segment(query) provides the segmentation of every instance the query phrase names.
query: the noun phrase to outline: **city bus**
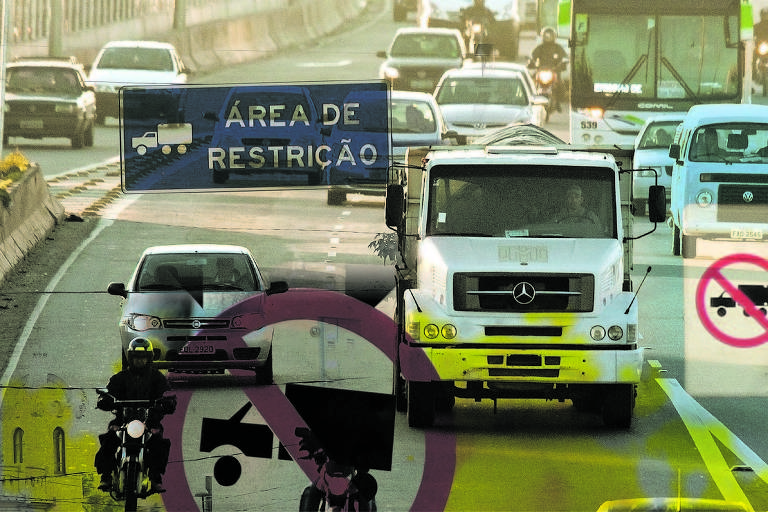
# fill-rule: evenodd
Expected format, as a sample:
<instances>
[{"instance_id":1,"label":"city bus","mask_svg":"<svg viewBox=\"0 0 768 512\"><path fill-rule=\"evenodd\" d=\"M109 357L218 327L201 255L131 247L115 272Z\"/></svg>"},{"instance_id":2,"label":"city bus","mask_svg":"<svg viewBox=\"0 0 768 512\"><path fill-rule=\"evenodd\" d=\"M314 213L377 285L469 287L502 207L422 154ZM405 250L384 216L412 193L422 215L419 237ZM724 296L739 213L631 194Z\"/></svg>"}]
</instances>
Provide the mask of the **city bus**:
<instances>
[{"instance_id":1,"label":"city bus","mask_svg":"<svg viewBox=\"0 0 768 512\"><path fill-rule=\"evenodd\" d=\"M752 7L748 0L561 0L558 6L558 33L569 39L570 79L570 135L572 143L591 145L632 145L646 118L653 114L686 112L692 105L706 103L751 103L751 61L753 44L753 26Z\"/></svg>"}]
</instances>

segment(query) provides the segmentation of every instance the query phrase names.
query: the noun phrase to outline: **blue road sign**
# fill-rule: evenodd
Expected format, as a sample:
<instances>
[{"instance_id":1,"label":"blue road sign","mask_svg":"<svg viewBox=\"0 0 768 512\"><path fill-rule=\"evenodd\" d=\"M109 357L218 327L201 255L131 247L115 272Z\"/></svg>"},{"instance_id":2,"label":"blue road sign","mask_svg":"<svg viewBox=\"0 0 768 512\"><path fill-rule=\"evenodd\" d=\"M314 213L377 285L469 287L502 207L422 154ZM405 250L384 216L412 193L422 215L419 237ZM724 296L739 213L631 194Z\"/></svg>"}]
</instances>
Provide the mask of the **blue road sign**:
<instances>
[{"instance_id":1,"label":"blue road sign","mask_svg":"<svg viewBox=\"0 0 768 512\"><path fill-rule=\"evenodd\" d=\"M278 84L211 86L184 85L147 87L125 87L120 90L121 112L121 155L123 188L125 192L186 191L321 186L355 183L386 183L391 141L389 126L388 85L383 81L313 84Z\"/></svg>"}]
</instances>

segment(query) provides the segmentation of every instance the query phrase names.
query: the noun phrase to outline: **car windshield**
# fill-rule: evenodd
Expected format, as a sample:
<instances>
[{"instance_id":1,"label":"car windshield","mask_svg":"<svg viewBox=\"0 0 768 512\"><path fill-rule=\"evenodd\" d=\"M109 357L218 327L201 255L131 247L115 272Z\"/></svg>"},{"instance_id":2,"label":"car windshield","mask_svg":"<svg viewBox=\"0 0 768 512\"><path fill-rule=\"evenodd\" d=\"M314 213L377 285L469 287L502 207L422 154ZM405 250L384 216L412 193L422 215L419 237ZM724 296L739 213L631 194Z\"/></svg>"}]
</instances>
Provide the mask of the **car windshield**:
<instances>
[{"instance_id":1,"label":"car windshield","mask_svg":"<svg viewBox=\"0 0 768 512\"><path fill-rule=\"evenodd\" d=\"M152 254L147 256L141 266L137 279L136 292L158 291L198 290L211 291L259 291L261 288L248 257L242 254L216 253L193 253L191 254Z\"/></svg>"},{"instance_id":2,"label":"car windshield","mask_svg":"<svg viewBox=\"0 0 768 512\"><path fill-rule=\"evenodd\" d=\"M537 165L515 167L514 179L510 180L510 167L480 165L461 167L432 168L429 203L428 236L470 236L515 238L526 237L613 238L617 237L613 174L610 169L584 167L577 178L566 167Z\"/></svg>"},{"instance_id":3,"label":"car windshield","mask_svg":"<svg viewBox=\"0 0 768 512\"><path fill-rule=\"evenodd\" d=\"M8 69L6 87L9 92L18 93L28 92L47 93L54 93L64 96L78 96L82 90L80 81L76 73L69 69L30 67Z\"/></svg>"},{"instance_id":4,"label":"car windshield","mask_svg":"<svg viewBox=\"0 0 768 512\"><path fill-rule=\"evenodd\" d=\"M651 123L643 133L638 144L638 149L657 149L668 148L674 137L675 132L680 122L678 119L677 121L663 121Z\"/></svg>"},{"instance_id":5,"label":"car windshield","mask_svg":"<svg viewBox=\"0 0 768 512\"><path fill-rule=\"evenodd\" d=\"M428 103L416 101L394 100L391 103L392 133L434 133L436 130L436 120L433 111Z\"/></svg>"},{"instance_id":6,"label":"car windshield","mask_svg":"<svg viewBox=\"0 0 768 512\"><path fill-rule=\"evenodd\" d=\"M480 104L526 106L530 103L522 82L519 78L503 77L496 78L480 77L452 77L443 81L436 94L436 99L439 105L454 104Z\"/></svg>"},{"instance_id":7,"label":"car windshield","mask_svg":"<svg viewBox=\"0 0 768 512\"><path fill-rule=\"evenodd\" d=\"M700 127L693 134L690 145L689 160L697 162L724 162L732 164L768 163L768 123L724 123Z\"/></svg>"},{"instance_id":8,"label":"car windshield","mask_svg":"<svg viewBox=\"0 0 768 512\"><path fill-rule=\"evenodd\" d=\"M461 53L458 41L455 37L448 35L422 34L415 33L413 34L401 34L394 40L390 52L390 56L395 57L427 57L450 58L456 58L460 57Z\"/></svg>"},{"instance_id":9,"label":"car windshield","mask_svg":"<svg viewBox=\"0 0 768 512\"><path fill-rule=\"evenodd\" d=\"M97 64L97 68L102 69L129 69L159 71L173 71L173 61L170 52L166 49L156 48L122 47L106 48Z\"/></svg>"}]
</instances>

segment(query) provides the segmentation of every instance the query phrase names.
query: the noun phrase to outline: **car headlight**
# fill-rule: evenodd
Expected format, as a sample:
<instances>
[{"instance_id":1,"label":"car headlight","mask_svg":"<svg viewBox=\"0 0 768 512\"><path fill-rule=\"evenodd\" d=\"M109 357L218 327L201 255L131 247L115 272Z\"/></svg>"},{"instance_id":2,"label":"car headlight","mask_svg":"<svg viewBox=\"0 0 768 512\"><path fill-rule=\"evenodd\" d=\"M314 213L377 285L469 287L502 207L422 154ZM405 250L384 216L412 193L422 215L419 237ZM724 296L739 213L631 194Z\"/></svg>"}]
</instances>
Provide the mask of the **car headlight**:
<instances>
[{"instance_id":1,"label":"car headlight","mask_svg":"<svg viewBox=\"0 0 768 512\"><path fill-rule=\"evenodd\" d=\"M144 331L152 329L158 329L162 327L162 322L160 318L155 316L140 314L132 314L125 318L124 323L131 329L135 331Z\"/></svg>"},{"instance_id":2,"label":"car headlight","mask_svg":"<svg viewBox=\"0 0 768 512\"><path fill-rule=\"evenodd\" d=\"M393 80L398 78L399 76L399 70L396 68L391 67L387 66L389 67L384 67L382 70L382 75L387 79Z\"/></svg>"},{"instance_id":3,"label":"car headlight","mask_svg":"<svg viewBox=\"0 0 768 512\"><path fill-rule=\"evenodd\" d=\"M69 114L75 112L76 108L76 106L72 104L56 104L55 107L55 113L62 114Z\"/></svg>"},{"instance_id":4,"label":"car headlight","mask_svg":"<svg viewBox=\"0 0 768 512\"><path fill-rule=\"evenodd\" d=\"M705 208L709 207L712 203L713 199L712 193L707 190L703 190L698 193L696 197L696 204L700 207Z\"/></svg>"}]
</instances>

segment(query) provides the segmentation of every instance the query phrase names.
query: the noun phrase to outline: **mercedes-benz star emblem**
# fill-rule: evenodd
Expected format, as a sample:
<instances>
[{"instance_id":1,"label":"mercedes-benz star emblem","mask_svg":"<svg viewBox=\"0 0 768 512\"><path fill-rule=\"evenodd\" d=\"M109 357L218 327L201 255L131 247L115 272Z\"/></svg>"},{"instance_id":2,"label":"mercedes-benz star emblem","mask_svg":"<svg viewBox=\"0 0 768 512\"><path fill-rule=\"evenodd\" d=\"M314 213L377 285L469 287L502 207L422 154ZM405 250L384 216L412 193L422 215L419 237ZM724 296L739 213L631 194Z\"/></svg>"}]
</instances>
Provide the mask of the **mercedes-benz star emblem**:
<instances>
[{"instance_id":1,"label":"mercedes-benz star emblem","mask_svg":"<svg viewBox=\"0 0 768 512\"><path fill-rule=\"evenodd\" d=\"M742 196L743 201L746 203L750 203L753 201L754 197L753 193L750 191L745 191Z\"/></svg>"},{"instance_id":2,"label":"mercedes-benz star emblem","mask_svg":"<svg viewBox=\"0 0 768 512\"><path fill-rule=\"evenodd\" d=\"M525 282L518 282L514 287L512 291L513 297L517 303L523 305L531 303L534 299L536 293L535 289L531 283Z\"/></svg>"}]
</instances>

